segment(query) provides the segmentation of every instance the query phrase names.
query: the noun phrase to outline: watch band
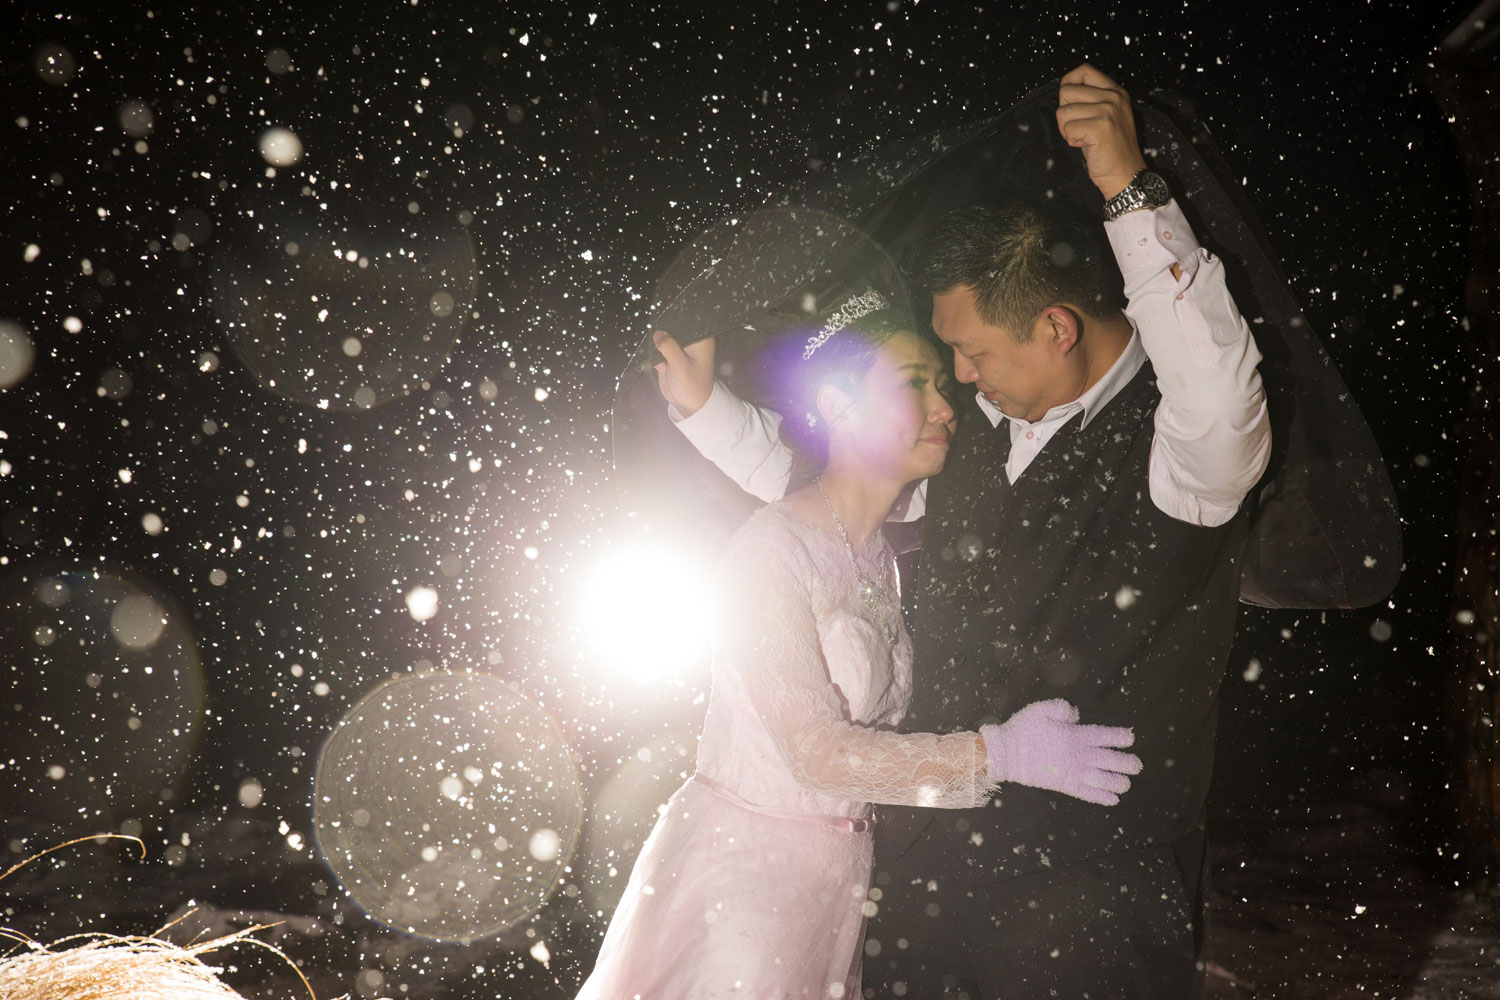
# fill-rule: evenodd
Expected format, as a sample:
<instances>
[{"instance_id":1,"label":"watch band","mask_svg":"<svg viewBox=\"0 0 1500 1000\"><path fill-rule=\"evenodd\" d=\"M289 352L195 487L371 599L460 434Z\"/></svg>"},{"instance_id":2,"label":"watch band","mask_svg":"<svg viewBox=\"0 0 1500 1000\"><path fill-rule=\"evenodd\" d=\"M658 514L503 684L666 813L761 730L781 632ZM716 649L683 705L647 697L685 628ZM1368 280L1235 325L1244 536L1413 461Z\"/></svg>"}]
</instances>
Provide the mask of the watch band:
<instances>
[{"instance_id":1,"label":"watch band","mask_svg":"<svg viewBox=\"0 0 1500 1000\"><path fill-rule=\"evenodd\" d=\"M1143 169L1137 173L1128 185L1116 195L1105 202L1105 221L1112 221L1129 212L1149 208L1156 208L1166 204L1171 198L1170 188L1164 178L1148 169Z\"/></svg>"}]
</instances>

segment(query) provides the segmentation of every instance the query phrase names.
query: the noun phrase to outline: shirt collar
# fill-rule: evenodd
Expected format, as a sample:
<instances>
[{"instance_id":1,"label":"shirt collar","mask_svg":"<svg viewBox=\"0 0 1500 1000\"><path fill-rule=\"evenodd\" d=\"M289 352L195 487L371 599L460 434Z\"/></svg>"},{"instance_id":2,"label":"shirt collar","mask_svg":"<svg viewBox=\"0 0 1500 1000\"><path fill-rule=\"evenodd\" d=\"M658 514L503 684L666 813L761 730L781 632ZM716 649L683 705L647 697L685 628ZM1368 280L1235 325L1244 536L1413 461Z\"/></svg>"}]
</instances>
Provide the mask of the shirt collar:
<instances>
[{"instance_id":1,"label":"shirt collar","mask_svg":"<svg viewBox=\"0 0 1500 1000\"><path fill-rule=\"evenodd\" d=\"M1003 420L1010 419L1012 425L1023 428L1063 420L1082 408L1084 414L1082 426L1086 426L1135 376L1145 364L1147 357L1138 332L1133 330L1131 337L1121 354L1103 376L1076 400L1051 408L1040 420L1032 422L1006 417L1000 409L980 393L976 394L978 405L995 428Z\"/></svg>"}]
</instances>

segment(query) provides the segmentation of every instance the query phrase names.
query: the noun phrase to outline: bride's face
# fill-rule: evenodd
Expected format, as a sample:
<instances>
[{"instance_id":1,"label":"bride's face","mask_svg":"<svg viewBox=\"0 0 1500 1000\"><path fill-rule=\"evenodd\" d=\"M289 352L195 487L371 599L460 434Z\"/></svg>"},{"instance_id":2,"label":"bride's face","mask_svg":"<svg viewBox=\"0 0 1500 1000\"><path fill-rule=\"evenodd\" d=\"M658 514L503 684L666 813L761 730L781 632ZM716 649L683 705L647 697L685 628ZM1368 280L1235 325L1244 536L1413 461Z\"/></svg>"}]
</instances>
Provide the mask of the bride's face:
<instances>
[{"instance_id":1,"label":"bride's face","mask_svg":"<svg viewBox=\"0 0 1500 1000\"><path fill-rule=\"evenodd\" d=\"M887 338L876 351L874 362L864 378L861 396L849 410L846 431L850 455L873 475L898 479L904 484L934 475L943 467L956 424L954 410L943 392L949 375L932 344L914 334L900 333Z\"/></svg>"}]
</instances>

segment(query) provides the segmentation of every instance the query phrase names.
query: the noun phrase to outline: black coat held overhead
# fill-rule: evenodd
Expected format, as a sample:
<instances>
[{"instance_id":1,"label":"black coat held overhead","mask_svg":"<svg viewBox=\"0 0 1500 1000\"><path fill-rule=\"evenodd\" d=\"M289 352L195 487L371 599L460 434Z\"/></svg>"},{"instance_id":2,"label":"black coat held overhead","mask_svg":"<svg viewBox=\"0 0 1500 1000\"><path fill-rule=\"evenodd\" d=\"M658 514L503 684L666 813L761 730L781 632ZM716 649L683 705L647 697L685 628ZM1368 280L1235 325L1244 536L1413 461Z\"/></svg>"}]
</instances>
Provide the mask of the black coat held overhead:
<instances>
[{"instance_id":1,"label":"black coat held overhead","mask_svg":"<svg viewBox=\"0 0 1500 1000\"><path fill-rule=\"evenodd\" d=\"M740 395L756 399L756 361L768 320L812 291L829 301L873 283L901 300L899 274L943 213L957 206L1010 194L1056 198L1099 212L1103 204L1076 149L1069 149L1056 130L1056 88L1033 92L1002 115L962 128L892 143L838 164L773 198L765 211L740 214L687 247L660 287L662 301L620 381L612 426L622 509L674 537L694 533L711 549L737 527L755 504L698 454L670 424L656 387L651 330L667 329L683 343L716 334L722 373ZM1401 532L1389 476L1358 406L1300 310L1270 247L1242 197L1240 185L1185 99L1161 91L1136 103L1136 117L1152 168L1167 176L1201 244L1223 259L1230 291L1258 342L1272 434L1271 466L1250 497L1250 523L1241 566L1239 600L1271 608L1352 608L1378 603L1393 590L1401 565ZM956 452L934 486L940 495L960 460ZM1138 609L1153 600L1143 591Z\"/></svg>"},{"instance_id":2,"label":"black coat held overhead","mask_svg":"<svg viewBox=\"0 0 1500 1000\"><path fill-rule=\"evenodd\" d=\"M1176 520L1156 508L1149 495L1148 466L1159 394L1149 363L1086 425L1078 414L1060 430L1013 485L1004 474L1011 443L1006 422L993 428L972 399L966 402L945 473L931 482L917 586L908 592L921 676L904 729L956 731L1002 720L1031 701L1063 697L1078 707L1085 722L1133 726L1144 768L1118 806L1101 807L1047 791L1005 784L989 807L958 812L882 809L882 846L898 854L925 830L924 874L975 886L1153 843L1163 846L1202 825L1211 776L1219 690L1234 629L1247 517L1242 513L1221 527L1203 527Z\"/></svg>"}]
</instances>

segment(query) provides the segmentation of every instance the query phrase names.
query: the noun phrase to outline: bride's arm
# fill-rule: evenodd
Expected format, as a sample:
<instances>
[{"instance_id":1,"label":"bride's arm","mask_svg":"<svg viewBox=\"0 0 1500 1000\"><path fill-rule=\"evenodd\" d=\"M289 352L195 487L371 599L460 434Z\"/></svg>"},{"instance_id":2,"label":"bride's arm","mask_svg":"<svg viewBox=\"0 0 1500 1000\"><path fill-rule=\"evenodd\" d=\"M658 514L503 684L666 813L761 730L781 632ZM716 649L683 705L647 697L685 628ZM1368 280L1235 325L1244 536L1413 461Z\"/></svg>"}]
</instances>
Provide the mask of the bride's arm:
<instances>
[{"instance_id":1,"label":"bride's arm","mask_svg":"<svg viewBox=\"0 0 1500 1000\"><path fill-rule=\"evenodd\" d=\"M720 617L716 671L733 670L794 778L805 787L837 797L890 804L946 808L970 808L983 804L993 786L987 777L985 748L978 732L905 734L873 729L848 721L823 657L805 579L809 569L792 563L795 557L775 545L739 545L724 567L724 600Z\"/></svg>"}]
</instances>

